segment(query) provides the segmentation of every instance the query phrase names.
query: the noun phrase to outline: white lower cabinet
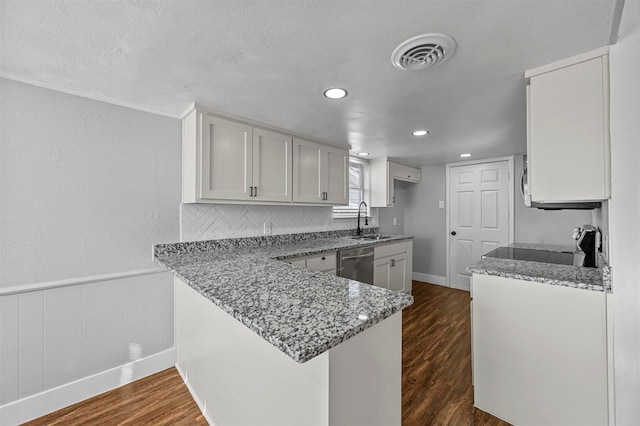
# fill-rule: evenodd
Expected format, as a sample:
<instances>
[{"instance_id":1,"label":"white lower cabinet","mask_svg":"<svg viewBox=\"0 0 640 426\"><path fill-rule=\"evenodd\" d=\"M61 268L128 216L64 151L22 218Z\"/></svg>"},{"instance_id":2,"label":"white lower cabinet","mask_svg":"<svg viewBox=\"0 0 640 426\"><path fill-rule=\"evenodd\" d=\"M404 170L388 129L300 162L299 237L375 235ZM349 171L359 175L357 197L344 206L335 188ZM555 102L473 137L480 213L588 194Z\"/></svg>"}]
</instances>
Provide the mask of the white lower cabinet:
<instances>
[{"instance_id":1,"label":"white lower cabinet","mask_svg":"<svg viewBox=\"0 0 640 426\"><path fill-rule=\"evenodd\" d=\"M337 258L335 253L324 253L326 254L315 255L298 258L288 259L287 262L293 265L307 268L316 271L336 275L336 260Z\"/></svg>"},{"instance_id":2,"label":"white lower cabinet","mask_svg":"<svg viewBox=\"0 0 640 426\"><path fill-rule=\"evenodd\" d=\"M374 285L395 291L411 292L411 278L412 270L411 266L412 248L412 241L403 241L405 242L376 246L374 249Z\"/></svg>"},{"instance_id":3,"label":"white lower cabinet","mask_svg":"<svg viewBox=\"0 0 640 426\"><path fill-rule=\"evenodd\" d=\"M513 424L563 425L607 425L608 419L607 307L606 293L479 274L473 274L472 341L474 406Z\"/></svg>"}]
</instances>

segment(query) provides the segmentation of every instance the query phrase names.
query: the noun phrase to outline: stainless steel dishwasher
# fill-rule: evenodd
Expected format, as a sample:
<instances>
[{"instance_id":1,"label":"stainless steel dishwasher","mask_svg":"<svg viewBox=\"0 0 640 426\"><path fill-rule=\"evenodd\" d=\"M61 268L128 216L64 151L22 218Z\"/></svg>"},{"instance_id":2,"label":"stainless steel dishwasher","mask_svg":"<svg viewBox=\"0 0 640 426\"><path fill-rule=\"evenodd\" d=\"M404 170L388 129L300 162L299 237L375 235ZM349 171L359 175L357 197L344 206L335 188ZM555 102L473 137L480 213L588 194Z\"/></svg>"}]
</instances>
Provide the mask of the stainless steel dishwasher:
<instances>
[{"instance_id":1,"label":"stainless steel dishwasher","mask_svg":"<svg viewBox=\"0 0 640 426\"><path fill-rule=\"evenodd\" d=\"M340 251L338 254L338 274L339 276L355 280L366 283L373 284L373 271L374 247L368 247L366 248L351 249Z\"/></svg>"}]
</instances>

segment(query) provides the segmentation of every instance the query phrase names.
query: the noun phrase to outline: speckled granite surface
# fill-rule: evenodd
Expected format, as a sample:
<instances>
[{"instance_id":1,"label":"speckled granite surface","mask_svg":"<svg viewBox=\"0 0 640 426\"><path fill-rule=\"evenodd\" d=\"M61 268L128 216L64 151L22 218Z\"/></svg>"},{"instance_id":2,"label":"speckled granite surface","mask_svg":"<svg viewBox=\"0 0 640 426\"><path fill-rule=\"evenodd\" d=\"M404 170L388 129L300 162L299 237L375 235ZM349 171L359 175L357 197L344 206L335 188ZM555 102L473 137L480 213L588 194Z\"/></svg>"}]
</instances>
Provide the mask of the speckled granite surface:
<instances>
[{"instance_id":1,"label":"speckled granite surface","mask_svg":"<svg viewBox=\"0 0 640 426\"><path fill-rule=\"evenodd\" d=\"M394 236L388 239L377 241L359 241L346 237L297 239L297 243L263 245L246 247L234 243L236 248L224 250L220 244L178 243L177 248L169 244L154 246L155 260L215 304L296 361L302 363L326 351L412 304L413 297L355 281L305 269L275 260L328 252L355 247L372 246L411 239L407 236ZM209 247L210 251L204 251L202 247Z\"/></svg>"},{"instance_id":2,"label":"speckled granite surface","mask_svg":"<svg viewBox=\"0 0 640 426\"><path fill-rule=\"evenodd\" d=\"M469 266L466 271L473 273L511 278L541 283L551 285L556 285L595 291L611 291L611 271L604 258L600 255L600 268L589 268L519 260L494 258L486 258ZM576 247L568 246L551 246L545 245L516 243L509 247L554 251L573 251Z\"/></svg>"},{"instance_id":3,"label":"speckled granite surface","mask_svg":"<svg viewBox=\"0 0 640 426\"><path fill-rule=\"evenodd\" d=\"M162 256L172 254L190 253L253 247L288 244L325 239L338 238L350 236L355 231L351 230L336 230L334 231L327 231L307 233L286 234L242 238L235 238L216 240L210 240L162 244L157 244L153 246L153 252L154 256ZM364 229L365 235L378 233L378 227Z\"/></svg>"}]
</instances>

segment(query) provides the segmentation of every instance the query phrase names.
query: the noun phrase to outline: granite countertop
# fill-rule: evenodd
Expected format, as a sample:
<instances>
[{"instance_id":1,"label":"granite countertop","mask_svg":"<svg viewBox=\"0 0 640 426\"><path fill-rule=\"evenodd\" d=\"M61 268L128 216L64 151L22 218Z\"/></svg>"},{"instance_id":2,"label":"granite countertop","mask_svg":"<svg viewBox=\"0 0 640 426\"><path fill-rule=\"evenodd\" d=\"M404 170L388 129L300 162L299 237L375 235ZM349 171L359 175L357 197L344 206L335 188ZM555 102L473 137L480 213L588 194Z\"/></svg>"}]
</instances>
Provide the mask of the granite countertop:
<instances>
[{"instance_id":1,"label":"granite countertop","mask_svg":"<svg viewBox=\"0 0 640 426\"><path fill-rule=\"evenodd\" d=\"M298 239L288 236L258 237L254 238L154 245L154 260L165 267L205 297L296 361L302 363L324 352L405 308L413 303L413 297L356 281L302 268L280 261L289 258L337 251L349 248L373 246L407 240L414 237L396 235L384 240L355 240L345 236L330 236L314 233L318 238L301 233Z\"/></svg>"},{"instance_id":2,"label":"granite countertop","mask_svg":"<svg viewBox=\"0 0 640 426\"><path fill-rule=\"evenodd\" d=\"M600 259L600 267L592 268L519 260L487 257L469 266L467 271L472 273L497 276L541 283L603 292L611 292L611 269L601 254ZM551 251L574 251L574 247L568 246L556 246L522 243L516 243L509 246L510 247Z\"/></svg>"}]
</instances>

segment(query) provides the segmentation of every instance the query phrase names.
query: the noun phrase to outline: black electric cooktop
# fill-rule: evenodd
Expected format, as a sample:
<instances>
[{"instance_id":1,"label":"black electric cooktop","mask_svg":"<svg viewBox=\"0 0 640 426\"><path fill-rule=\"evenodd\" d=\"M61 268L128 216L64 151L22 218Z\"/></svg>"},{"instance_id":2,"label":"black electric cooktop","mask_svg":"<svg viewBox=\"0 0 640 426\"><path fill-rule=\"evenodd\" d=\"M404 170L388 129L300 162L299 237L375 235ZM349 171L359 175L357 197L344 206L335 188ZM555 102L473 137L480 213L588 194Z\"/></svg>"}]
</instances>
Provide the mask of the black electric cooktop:
<instances>
[{"instance_id":1,"label":"black electric cooktop","mask_svg":"<svg viewBox=\"0 0 640 426\"><path fill-rule=\"evenodd\" d=\"M484 255L483 257L488 257L508 259L530 261L536 262L557 264L566 265L574 265L574 254L570 252L559 252L529 249L505 247L500 247Z\"/></svg>"}]
</instances>

